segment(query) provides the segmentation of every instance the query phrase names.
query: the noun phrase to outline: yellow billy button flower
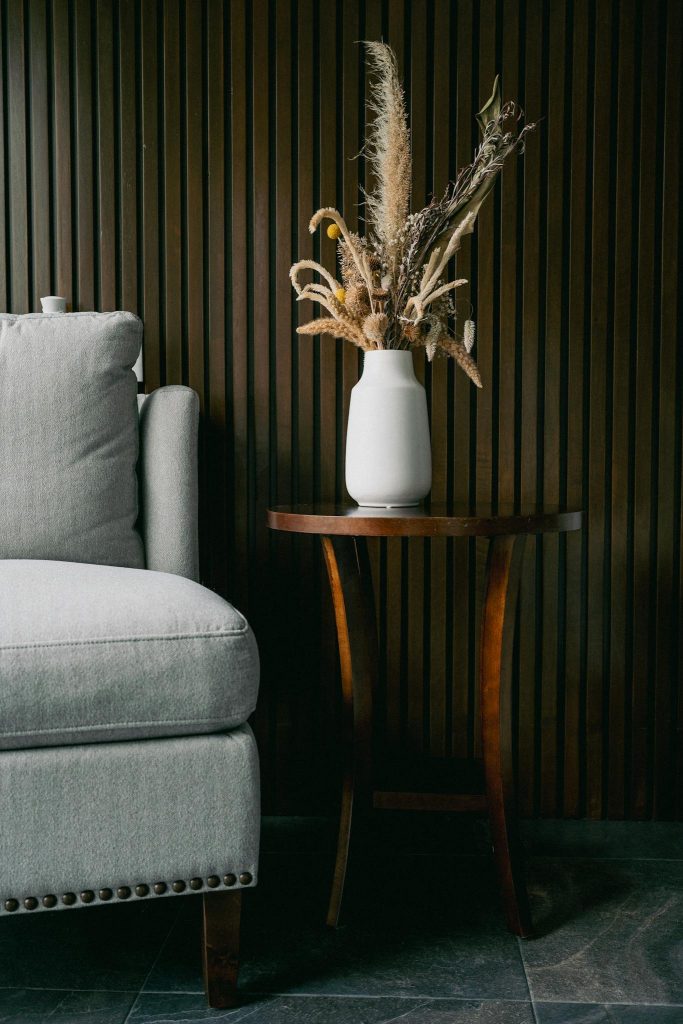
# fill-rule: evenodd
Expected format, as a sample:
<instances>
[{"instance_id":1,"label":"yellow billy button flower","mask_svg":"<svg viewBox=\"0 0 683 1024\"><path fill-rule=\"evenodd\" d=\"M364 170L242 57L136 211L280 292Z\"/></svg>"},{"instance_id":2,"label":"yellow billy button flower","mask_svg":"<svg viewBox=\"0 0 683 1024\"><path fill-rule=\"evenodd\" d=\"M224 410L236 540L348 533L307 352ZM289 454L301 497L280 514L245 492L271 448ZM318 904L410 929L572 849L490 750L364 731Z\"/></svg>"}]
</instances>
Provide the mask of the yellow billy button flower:
<instances>
[{"instance_id":1,"label":"yellow billy button flower","mask_svg":"<svg viewBox=\"0 0 683 1024\"><path fill-rule=\"evenodd\" d=\"M327 228L327 235L331 240L336 240L341 236L341 231L339 227L336 223L331 223Z\"/></svg>"},{"instance_id":2,"label":"yellow billy button flower","mask_svg":"<svg viewBox=\"0 0 683 1024\"><path fill-rule=\"evenodd\" d=\"M343 304L346 298L346 290L342 287L335 291L335 297L339 302Z\"/></svg>"}]
</instances>

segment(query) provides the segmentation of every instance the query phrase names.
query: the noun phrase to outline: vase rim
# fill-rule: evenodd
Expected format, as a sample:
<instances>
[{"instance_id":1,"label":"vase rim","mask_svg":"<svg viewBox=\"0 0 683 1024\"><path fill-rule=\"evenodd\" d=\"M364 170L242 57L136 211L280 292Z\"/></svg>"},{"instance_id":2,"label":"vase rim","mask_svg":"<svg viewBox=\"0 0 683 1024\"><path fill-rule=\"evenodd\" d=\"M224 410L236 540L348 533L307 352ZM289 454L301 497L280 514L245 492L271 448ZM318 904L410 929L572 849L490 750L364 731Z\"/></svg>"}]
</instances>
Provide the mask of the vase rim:
<instances>
[{"instance_id":1,"label":"vase rim","mask_svg":"<svg viewBox=\"0 0 683 1024\"><path fill-rule=\"evenodd\" d=\"M412 351L409 349L393 349L390 348L386 349L377 349L363 352L365 358L369 357L390 355L397 356L412 356Z\"/></svg>"}]
</instances>

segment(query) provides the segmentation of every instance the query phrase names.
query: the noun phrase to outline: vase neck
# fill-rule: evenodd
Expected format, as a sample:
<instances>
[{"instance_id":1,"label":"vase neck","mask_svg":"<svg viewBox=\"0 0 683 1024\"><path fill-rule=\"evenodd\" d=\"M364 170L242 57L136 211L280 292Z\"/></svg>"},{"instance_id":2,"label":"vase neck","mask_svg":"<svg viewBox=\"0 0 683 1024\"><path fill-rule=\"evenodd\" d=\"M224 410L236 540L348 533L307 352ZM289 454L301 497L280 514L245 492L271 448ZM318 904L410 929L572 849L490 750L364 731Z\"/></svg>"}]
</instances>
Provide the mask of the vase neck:
<instances>
[{"instance_id":1,"label":"vase neck","mask_svg":"<svg viewBox=\"0 0 683 1024\"><path fill-rule=\"evenodd\" d=\"M386 382L390 380L414 380L413 358L411 351L385 350L364 353L363 376L364 381Z\"/></svg>"}]
</instances>

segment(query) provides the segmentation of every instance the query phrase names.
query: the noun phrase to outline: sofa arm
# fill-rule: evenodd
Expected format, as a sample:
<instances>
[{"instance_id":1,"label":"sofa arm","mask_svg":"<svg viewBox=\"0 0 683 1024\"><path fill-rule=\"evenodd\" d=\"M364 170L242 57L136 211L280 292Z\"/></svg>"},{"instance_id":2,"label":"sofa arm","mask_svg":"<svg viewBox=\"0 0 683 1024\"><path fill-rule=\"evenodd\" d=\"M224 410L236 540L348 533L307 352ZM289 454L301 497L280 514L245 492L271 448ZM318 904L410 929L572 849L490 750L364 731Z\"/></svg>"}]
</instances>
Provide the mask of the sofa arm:
<instances>
[{"instance_id":1,"label":"sofa arm","mask_svg":"<svg viewBox=\"0 0 683 1024\"><path fill-rule=\"evenodd\" d=\"M197 581L199 573L198 542L198 500L197 463L199 400L195 392L188 387L172 385L160 388L146 396L141 396L140 418L139 499L140 504L138 525L144 544L147 569L177 574Z\"/></svg>"}]
</instances>

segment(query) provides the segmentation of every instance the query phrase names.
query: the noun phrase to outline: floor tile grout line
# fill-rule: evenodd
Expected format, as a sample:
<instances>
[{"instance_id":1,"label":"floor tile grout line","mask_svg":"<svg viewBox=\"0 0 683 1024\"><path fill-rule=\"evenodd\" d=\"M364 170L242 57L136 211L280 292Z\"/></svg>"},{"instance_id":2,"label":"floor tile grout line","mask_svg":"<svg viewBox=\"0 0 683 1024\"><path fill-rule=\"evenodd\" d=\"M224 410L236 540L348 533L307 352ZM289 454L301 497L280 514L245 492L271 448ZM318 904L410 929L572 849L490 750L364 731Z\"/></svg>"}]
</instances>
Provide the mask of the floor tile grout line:
<instances>
[{"instance_id":1,"label":"floor tile grout line","mask_svg":"<svg viewBox=\"0 0 683 1024\"><path fill-rule=\"evenodd\" d=\"M178 907L176 914L159 948L158 952L151 965L123 1021L122 1024L128 1024L132 1014L137 1004L147 982L151 976L167 944L172 932L176 925L180 914L180 907Z\"/></svg>"},{"instance_id":2,"label":"floor tile grout line","mask_svg":"<svg viewBox=\"0 0 683 1024\"><path fill-rule=\"evenodd\" d=\"M358 1000L394 1000L399 999L416 1003L447 1002L459 1003L476 1001L485 1002L501 1002L525 1005L530 1002L530 997L518 998L500 995L486 996L470 994L466 995L433 996L424 994L414 995L391 993L376 994L368 993L329 992L325 991L315 992L267 991L245 989L240 991L242 996L265 998L310 999L320 998ZM162 995L197 996L202 993L198 990L182 990L152 989L145 989L145 994Z\"/></svg>"},{"instance_id":3,"label":"floor tile grout line","mask_svg":"<svg viewBox=\"0 0 683 1024\"><path fill-rule=\"evenodd\" d=\"M370 1000L399 999L416 1003L445 1002L501 1002L519 1004L545 1004L575 1006L598 1005L649 1007L678 1008L683 1006L683 1002L663 1002L649 1001L587 999L535 998L530 994L528 998L518 998L507 996L458 995L441 996L394 994L307 992L298 992L270 990L243 990L242 994L250 997L271 998L306 999L323 998L327 999ZM142 994L142 989L94 988L81 988L52 986L46 987L22 985L12 986L0 985L0 991L53 992L88 994L131 995L136 996ZM143 994L195 997L204 993L199 990L161 989L149 988ZM163 950L160 950L152 969L156 964ZM161 945L166 943L168 935Z\"/></svg>"},{"instance_id":4,"label":"floor tile grout line","mask_svg":"<svg viewBox=\"0 0 683 1024\"><path fill-rule=\"evenodd\" d=\"M74 992L92 994L128 994L137 995L138 988L82 988L54 986L16 985L0 985L0 991L6 991L10 992L15 991L40 992L46 991L51 992L61 992L70 993Z\"/></svg>"},{"instance_id":5,"label":"floor tile grout line","mask_svg":"<svg viewBox=\"0 0 683 1024\"><path fill-rule=\"evenodd\" d=\"M633 1007L645 1007L649 1008L653 1007L674 1008L683 1007L683 1003L659 1002L648 1001L640 1002L635 1002L632 1000L620 1000L597 998L593 998L586 1000L570 1000L559 998L540 998L532 1001L539 1005L542 1004L575 1006L598 1005L620 1006Z\"/></svg>"},{"instance_id":6,"label":"floor tile grout line","mask_svg":"<svg viewBox=\"0 0 683 1024\"><path fill-rule=\"evenodd\" d=\"M529 999L536 1024L538 1024L534 1003L531 981L528 973L523 951L523 941L518 935L516 938L517 949L521 964L527 989Z\"/></svg>"},{"instance_id":7,"label":"floor tile grout line","mask_svg":"<svg viewBox=\"0 0 683 1024\"><path fill-rule=\"evenodd\" d=\"M381 1024L395 1024L409 1015L412 1015L415 1011L428 1005L428 1000L424 1000L416 1006L412 1007L405 1012L381 1022Z\"/></svg>"}]
</instances>

